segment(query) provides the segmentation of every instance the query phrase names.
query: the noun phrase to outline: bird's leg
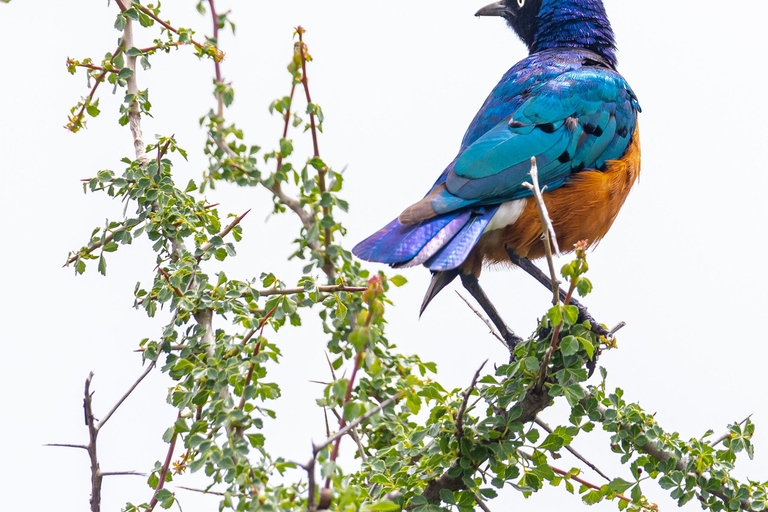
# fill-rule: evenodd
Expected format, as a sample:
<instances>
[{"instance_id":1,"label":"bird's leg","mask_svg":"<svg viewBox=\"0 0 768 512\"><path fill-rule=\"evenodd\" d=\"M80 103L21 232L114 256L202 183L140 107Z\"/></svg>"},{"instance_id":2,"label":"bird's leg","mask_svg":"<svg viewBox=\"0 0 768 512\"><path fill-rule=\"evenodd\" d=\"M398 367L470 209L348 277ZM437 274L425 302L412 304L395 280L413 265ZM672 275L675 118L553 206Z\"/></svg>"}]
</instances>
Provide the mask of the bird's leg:
<instances>
[{"instance_id":1,"label":"bird's leg","mask_svg":"<svg viewBox=\"0 0 768 512\"><path fill-rule=\"evenodd\" d=\"M512 263L519 267L547 288L551 290L552 286L550 278L527 258L523 258L518 255L511 249L507 247L506 249ZM596 334L600 336L610 337L610 332L595 320L584 306L571 296L570 304L577 307L579 311L579 322L589 321L592 331ZM560 300L565 300L567 292L559 287Z\"/></svg>"},{"instance_id":2,"label":"bird's leg","mask_svg":"<svg viewBox=\"0 0 768 512\"><path fill-rule=\"evenodd\" d=\"M516 345L523 340L512 331L505 323L490 300L488 298L479 284L478 278L471 274L464 274L463 271L460 275L464 288L472 295L489 317L499 331L507 346L511 355Z\"/></svg>"}]
</instances>

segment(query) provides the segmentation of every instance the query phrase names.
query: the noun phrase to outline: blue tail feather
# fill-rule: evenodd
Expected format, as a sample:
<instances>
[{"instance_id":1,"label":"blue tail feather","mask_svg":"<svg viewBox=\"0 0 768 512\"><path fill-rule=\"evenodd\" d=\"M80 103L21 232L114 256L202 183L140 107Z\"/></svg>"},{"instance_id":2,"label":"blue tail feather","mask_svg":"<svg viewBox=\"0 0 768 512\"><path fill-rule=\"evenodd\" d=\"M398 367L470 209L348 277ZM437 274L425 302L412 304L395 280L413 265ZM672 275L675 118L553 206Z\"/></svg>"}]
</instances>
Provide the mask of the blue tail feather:
<instances>
[{"instance_id":1,"label":"blue tail feather","mask_svg":"<svg viewBox=\"0 0 768 512\"><path fill-rule=\"evenodd\" d=\"M382 262L395 266L406 266L422 264L433 270L443 271L458 267L466 258L498 208L479 208L471 210L464 209L413 225L403 225L396 219L353 248L353 253L362 260Z\"/></svg>"}]
</instances>

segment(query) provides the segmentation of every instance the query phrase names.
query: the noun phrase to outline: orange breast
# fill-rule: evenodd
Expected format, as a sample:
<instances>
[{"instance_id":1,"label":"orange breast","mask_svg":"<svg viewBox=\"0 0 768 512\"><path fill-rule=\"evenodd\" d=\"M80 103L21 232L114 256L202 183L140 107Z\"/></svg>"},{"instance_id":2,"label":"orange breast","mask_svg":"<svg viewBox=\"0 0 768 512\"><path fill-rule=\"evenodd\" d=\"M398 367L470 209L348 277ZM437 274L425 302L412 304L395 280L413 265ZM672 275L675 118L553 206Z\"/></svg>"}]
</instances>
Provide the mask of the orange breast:
<instances>
[{"instance_id":1,"label":"orange breast","mask_svg":"<svg viewBox=\"0 0 768 512\"><path fill-rule=\"evenodd\" d=\"M591 245L597 242L606 234L616 217L640 171L640 156L639 129L636 129L630 147L621 159L607 162L606 171L584 171L574 175L562 186L543 195L561 250L565 252L572 250L575 243L584 239ZM528 197L522 213L514 224L484 233L462 267L464 271L479 275L483 264L509 263L509 259L505 247L509 247L522 257L533 259L543 257L545 253L540 219L535 201Z\"/></svg>"}]
</instances>

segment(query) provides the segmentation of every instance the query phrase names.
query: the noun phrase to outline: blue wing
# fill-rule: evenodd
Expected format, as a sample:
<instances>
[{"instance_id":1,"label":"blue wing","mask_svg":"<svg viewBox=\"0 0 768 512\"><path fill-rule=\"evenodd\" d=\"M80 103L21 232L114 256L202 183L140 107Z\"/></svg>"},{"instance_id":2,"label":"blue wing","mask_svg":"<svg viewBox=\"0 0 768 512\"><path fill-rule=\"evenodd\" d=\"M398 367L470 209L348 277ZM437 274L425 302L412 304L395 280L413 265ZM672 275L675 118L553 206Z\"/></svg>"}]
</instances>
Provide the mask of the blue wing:
<instances>
[{"instance_id":1,"label":"blue wing","mask_svg":"<svg viewBox=\"0 0 768 512\"><path fill-rule=\"evenodd\" d=\"M582 49L554 49L533 54L508 71L486 100L467 130L459 154L440 176L424 199L404 211L399 218L355 247L352 251L361 258L400 266L422 264L433 270L442 271L454 268L463 263L501 203L532 194L522 184L529 180L530 158L536 156L539 170L539 181L551 190L563 184L572 173L588 169L600 169L609 160L619 159L628 148L636 127L636 116L640 108L634 94L624 79L597 55Z\"/></svg>"},{"instance_id":2,"label":"blue wing","mask_svg":"<svg viewBox=\"0 0 768 512\"><path fill-rule=\"evenodd\" d=\"M588 169L601 169L608 160L619 159L627 150L636 126L636 117L639 107L636 98L626 82L616 71L602 67L581 67L538 82L510 102L515 108L502 116L503 102L481 112L484 117L499 119L481 135L469 132L465 139L469 143L435 185L445 184L426 198L437 215L473 205L495 205L530 195L530 191L521 184L529 180L530 158L536 156L540 182L551 190L563 184L572 173ZM488 124L485 118L476 119L477 126ZM493 93L487 104L495 101Z\"/></svg>"}]
</instances>

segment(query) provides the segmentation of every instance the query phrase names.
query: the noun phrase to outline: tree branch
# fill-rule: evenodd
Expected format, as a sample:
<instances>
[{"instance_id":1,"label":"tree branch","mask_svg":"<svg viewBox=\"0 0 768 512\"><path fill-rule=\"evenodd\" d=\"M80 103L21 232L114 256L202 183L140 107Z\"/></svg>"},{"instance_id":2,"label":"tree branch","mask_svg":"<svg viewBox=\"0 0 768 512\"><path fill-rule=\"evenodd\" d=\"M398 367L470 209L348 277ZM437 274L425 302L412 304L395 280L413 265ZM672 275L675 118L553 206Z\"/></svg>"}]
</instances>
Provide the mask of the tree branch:
<instances>
[{"instance_id":1,"label":"tree branch","mask_svg":"<svg viewBox=\"0 0 768 512\"><path fill-rule=\"evenodd\" d=\"M463 456L461 445L462 438L464 437L464 417L469 399L476 386L480 373L488 360L485 360L475 373L470 385L464 393L463 391L463 401L457 412L456 425L456 432L455 436L459 447L459 457Z\"/></svg>"}]
</instances>

